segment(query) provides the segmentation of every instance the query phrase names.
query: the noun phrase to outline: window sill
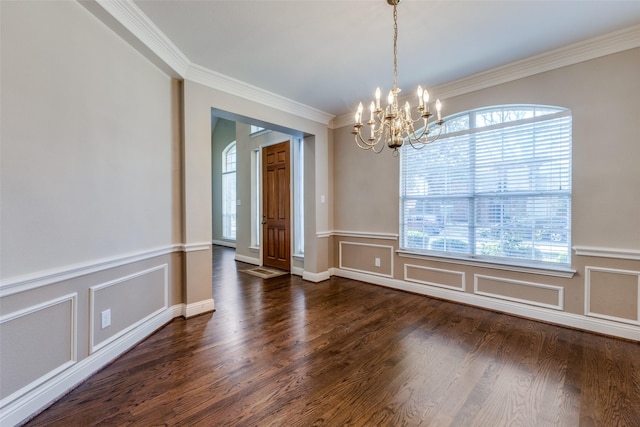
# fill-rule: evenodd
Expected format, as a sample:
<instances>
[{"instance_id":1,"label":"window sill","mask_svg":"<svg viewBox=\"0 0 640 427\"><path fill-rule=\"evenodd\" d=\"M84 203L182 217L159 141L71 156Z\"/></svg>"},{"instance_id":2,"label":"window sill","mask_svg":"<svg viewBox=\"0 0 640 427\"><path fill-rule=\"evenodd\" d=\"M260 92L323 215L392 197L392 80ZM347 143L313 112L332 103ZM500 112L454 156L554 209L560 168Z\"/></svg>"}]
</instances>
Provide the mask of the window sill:
<instances>
[{"instance_id":1,"label":"window sill","mask_svg":"<svg viewBox=\"0 0 640 427\"><path fill-rule=\"evenodd\" d=\"M259 252L260 251L260 247L258 246L250 246L248 249L251 251L255 252Z\"/></svg>"},{"instance_id":2,"label":"window sill","mask_svg":"<svg viewBox=\"0 0 640 427\"><path fill-rule=\"evenodd\" d=\"M510 271L536 274L566 278L571 278L576 274L576 270L574 270L569 267L545 265L524 262L520 263L507 263L490 260L473 258L472 256L465 257L464 255L456 256L450 256L432 253L413 252L399 248L396 252L400 257L436 261L487 268Z\"/></svg>"},{"instance_id":3,"label":"window sill","mask_svg":"<svg viewBox=\"0 0 640 427\"><path fill-rule=\"evenodd\" d=\"M304 254L302 253L294 253L292 257L297 260L305 261L304 260Z\"/></svg>"}]
</instances>

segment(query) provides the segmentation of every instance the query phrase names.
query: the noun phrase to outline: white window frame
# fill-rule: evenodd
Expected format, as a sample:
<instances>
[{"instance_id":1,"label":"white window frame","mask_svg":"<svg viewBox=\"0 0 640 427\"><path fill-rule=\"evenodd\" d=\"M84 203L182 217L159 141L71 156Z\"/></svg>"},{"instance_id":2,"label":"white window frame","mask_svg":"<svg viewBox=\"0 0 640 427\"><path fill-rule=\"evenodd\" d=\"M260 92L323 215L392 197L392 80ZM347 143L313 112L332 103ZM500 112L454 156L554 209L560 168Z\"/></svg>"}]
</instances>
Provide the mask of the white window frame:
<instances>
[{"instance_id":1,"label":"white window frame","mask_svg":"<svg viewBox=\"0 0 640 427\"><path fill-rule=\"evenodd\" d=\"M452 144L455 138L468 138L468 176L463 172L453 170L442 173L456 173L468 181L464 184L469 186L469 193L444 190L432 191L427 187L435 182L435 178L425 179L424 168L415 171L406 170L411 161L408 156L416 155L415 149L407 144L401 149L400 186L400 254L413 254L465 260L485 261L494 264L498 264L540 267L542 269L569 270L571 262L571 111L563 108L543 106L521 105L508 105L481 108L454 115L446 119L450 124L450 129L445 128L439 140L432 144L446 144L449 137ZM540 255L538 248L540 237L526 237L532 241L521 242L522 248L529 242L531 255L522 252L515 256L505 255L504 228L510 220L501 219L499 224L501 249L487 256L486 248L490 243L491 237L486 238L487 242L475 237L479 235L479 204L488 196L477 191L484 182L479 174L482 169L476 161L476 155L481 156L483 147L478 148L476 142L481 139L483 132L501 132L502 128L515 128L520 125L535 124L557 119L566 127L567 116L569 129L568 146L568 161L564 160L562 166L556 166L563 175L561 188L557 191L531 191L520 194L509 192L494 194L490 197L528 197L533 198L548 195L562 201L562 206L566 206L566 223L563 224L564 235L562 245L546 244L559 252L556 260L552 251L547 259ZM511 121L505 120L497 124L477 126L473 118L503 109L503 113L527 108L534 109L533 117ZM462 230L449 231L454 228L446 217L446 210L451 211L451 206L444 206L446 200L450 204L467 199L469 212ZM427 214L416 218L411 207L420 197L428 207L423 209ZM419 222L421 227L431 227L419 236L423 241L417 244L414 222ZM457 119L469 114L467 129L456 127ZM425 162L428 162L430 150L436 153L437 145L428 145L422 153L427 154ZM445 244L450 240L458 244L448 248ZM416 182L423 182L421 189L415 189ZM494 168L498 168L500 164L496 161ZM541 179L553 179L543 175ZM562 152L566 159L567 154L566 150ZM424 195L416 196L417 192ZM435 216L436 209L440 209ZM441 182L454 182L445 180Z\"/></svg>"},{"instance_id":2,"label":"white window frame","mask_svg":"<svg viewBox=\"0 0 640 427\"><path fill-rule=\"evenodd\" d=\"M292 178L293 186L293 215L294 227L293 256L300 258L304 258L304 138L296 137L293 141L293 174Z\"/></svg>"},{"instance_id":3,"label":"white window frame","mask_svg":"<svg viewBox=\"0 0 640 427\"><path fill-rule=\"evenodd\" d=\"M261 149L257 148L252 151L251 160L251 180L252 184L251 189L251 244L250 249L259 250L261 243L261 213L262 209L261 200Z\"/></svg>"},{"instance_id":4,"label":"white window frame","mask_svg":"<svg viewBox=\"0 0 640 427\"><path fill-rule=\"evenodd\" d=\"M232 195L228 193L229 189L226 183L231 179L235 188L237 165L237 150L236 141L232 141L225 148L222 153L222 210L222 238L231 241L236 241L237 214L236 203L236 190L234 187ZM229 161L229 157L232 152L234 157L232 164Z\"/></svg>"}]
</instances>

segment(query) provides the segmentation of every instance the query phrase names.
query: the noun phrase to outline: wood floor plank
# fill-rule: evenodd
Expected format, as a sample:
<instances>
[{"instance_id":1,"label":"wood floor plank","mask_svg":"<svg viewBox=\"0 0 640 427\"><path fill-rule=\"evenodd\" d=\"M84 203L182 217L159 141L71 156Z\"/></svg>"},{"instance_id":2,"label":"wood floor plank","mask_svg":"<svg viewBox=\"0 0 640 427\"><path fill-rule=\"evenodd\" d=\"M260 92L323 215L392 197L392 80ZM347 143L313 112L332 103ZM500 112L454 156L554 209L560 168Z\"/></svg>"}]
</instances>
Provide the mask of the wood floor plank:
<instances>
[{"instance_id":1,"label":"wood floor plank","mask_svg":"<svg viewBox=\"0 0 640 427\"><path fill-rule=\"evenodd\" d=\"M26 424L30 426L90 426L94 425L173 426L514 426L640 426L640 344L573 330L336 277L318 284L306 282L293 275L264 280L239 271L249 266L235 261L233 249L214 247L213 271L216 312L188 319L175 319Z\"/></svg>"}]
</instances>

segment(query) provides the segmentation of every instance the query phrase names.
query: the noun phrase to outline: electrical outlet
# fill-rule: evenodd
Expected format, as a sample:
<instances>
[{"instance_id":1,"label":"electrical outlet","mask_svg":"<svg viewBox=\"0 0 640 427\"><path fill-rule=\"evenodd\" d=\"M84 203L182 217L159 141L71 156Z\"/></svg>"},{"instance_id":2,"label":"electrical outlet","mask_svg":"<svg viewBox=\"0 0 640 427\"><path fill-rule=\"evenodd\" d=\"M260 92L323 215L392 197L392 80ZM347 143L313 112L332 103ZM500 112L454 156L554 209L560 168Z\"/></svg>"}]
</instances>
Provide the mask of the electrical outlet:
<instances>
[{"instance_id":1,"label":"electrical outlet","mask_svg":"<svg viewBox=\"0 0 640 427\"><path fill-rule=\"evenodd\" d=\"M111 311L112 310L108 309L101 312L101 328L103 329L111 325Z\"/></svg>"},{"instance_id":2,"label":"electrical outlet","mask_svg":"<svg viewBox=\"0 0 640 427\"><path fill-rule=\"evenodd\" d=\"M381 264L380 259L381 258L375 258L375 263L374 261L375 267L380 267Z\"/></svg>"}]
</instances>

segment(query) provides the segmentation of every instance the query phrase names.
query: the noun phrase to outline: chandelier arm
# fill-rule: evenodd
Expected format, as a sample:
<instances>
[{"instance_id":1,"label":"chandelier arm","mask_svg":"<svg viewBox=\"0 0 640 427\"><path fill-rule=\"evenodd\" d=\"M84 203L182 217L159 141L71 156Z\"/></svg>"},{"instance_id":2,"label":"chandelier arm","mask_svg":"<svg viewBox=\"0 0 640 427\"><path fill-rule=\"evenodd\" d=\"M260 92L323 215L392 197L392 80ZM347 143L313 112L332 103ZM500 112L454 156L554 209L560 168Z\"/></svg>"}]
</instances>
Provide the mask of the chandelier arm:
<instances>
[{"instance_id":1,"label":"chandelier arm","mask_svg":"<svg viewBox=\"0 0 640 427\"><path fill-rule=\"evenodd\" d=\"M416 119L414 119L410 111L408 113L408 117L405 121L406 125L405 129L407 129L407 138L412 138L417 141L420 141L424 137L427 132L426 130L428 125L428 119L427 119L421 115ZM415 129L413 125L421 120L424 120L424 125L417 136Z\"/></svg>"},{"instance_id":2,"label":"chandelier arm","mask_svg":"<svg viewBox=\"0 0 640 427\"><path fill-rule=\"evenodd\" d=\"M442 122L436 122L438 125L438 133L434 138L429 139L430 129L428 128L429 124L428 119L424 119L424 125L418 133L412 132L410 137L419 142L426 144L430 143L434 141L439 138L442 132Z\"/></svg>"},{"instance_id":3,"label":"chandelier arm","mask_svg":"<svg viewBox=\"0 0 640 427\"><path fill-rule=\"evenodd\" d=\"M430 144L434 142L439 139L442 133L442 126L441 124L438 128L438 132L437 135L436 135L430 139L429 139L427 135L425 142L424 143L425 145ZM426 130L426 127L425 128Z\"/></svg>"},{"instance_id":4,"label":"chandelier arm","mask_svg":"<svg viewBox=\"0 0 640 427\"><path fill-rule=\"evenodd\" d=\"M371 137L369 140L371 144L376 145L382 140L382 136L384 131L384 127L380 117L376 117L377 120L374 120L373 124L374 126L374 131ZM369 122L370 127L372 123L373 122Z\"/></svg>"},{"instance_id":5,"label":"chandelier arm","mask_svg":"<svg viewBox=\"0 0 640 427\"><path fill-rule=\"evenodd\" d=\"M419 141L412 141L411 139L407 139L407 140L413 149L420 150L424 148L428 145L428 142ZM418 144L420 145L416 145L416 143Z\"/></svg>"},{"instance_id":6,"label":"chandelier arm","mask_svg":"<svg viewBox=\"0 0 640 427\"><path fill-rule=\"evenodd\" d=\"M425 126L420 130L419 130L417 134L413 125L413 124L418 121L414 121L409 125L407 127L407 140L412 141L419 143L424 143L423 138L428 131L426 131L426 123Z\"/></svg>"},{"instance_id":7,"label":"chandelier arm","mask_svg":"<svg viewBox=\"0 0 640 427\"><path fill-rule=\"evenodd\" d=\"M385 147L385 144L380 144L380 146L379 150L375 151L377 150L373 147L371 149L374 153L378 154L382 152Z\"/></svg>"},{"instance_id":8,"label":"chandelier arm","mask_svg":"<svg viewBox=\"0 0 640 427\"><path fill-rule=\"evenodd\" d=\"M360 134L356 134L355 137L355 141L357 145L359 148L367 150L372 148L376 145L374 144L368 143L367 141L362 138Z\"/></svg>"},{"instance_id":9,"label":"chandelier arm","mask_svg":"<svg viewBox=\"0 0 640 427\"><path fill-rule=\"evenodd\" d=\"M370 150L377 154L379 154L384 148L385 144L379 144L380 140L380 138L377 139L377 141L370 143L363 139L360 134L356 134L355 139L355 141L358 147L364 150ZM378 146L380 147L377 151L376 148Z\"/></svg>"},{"instance_id":10,"label":"chandelier arm","mask_svg":"<svg viewBox=\"0 0 640 427\"><path fill-rule=\"evenodd\" d=\"M375 139L373 141L364 139L360 133L361 132L359 132L355 134L355 141L359 148L367 150L369 149L373 149L379 143L381 138L379 136Z\"/></svg>"},{"instance_id":11,"label":"chandelier arm","mask_svg":"<svg viewBox=\"0 0 640 427\"><path fill-rule=\"evenodd\" d=\"M430 141L432 142L436 140L441 136L442 132L442 123L440 123L438 127L438 134Z\"/></svg>"},{"instance_id":12,"label":"chandelier arm","mask_svg":"<svg viewBox=\"0 0 640 427\"><path fill-rule=\"evenodd\" d=\"M418 110L421 112L419 116L418 117L414 119L411 111L409 111L409 120L410 120L412 124L414 124L422 120L423 121L425 122L425 127L427 123L428 125L428 117L430 117L430 115L425 117L422 112L422 110Z\"/></svg>"},{"instance_id":13,"label":"chandelier arm","mask_svg":"<svg viewBox=\"0 0 640 427\"><path fill-rule=\"evenodd\" d=\"M416 135L415 131L412 132L409 138L415 140L419 142L424 143L423 138L427 138L428 140L428 134L429 132L427 127L428 123L425 123L425 125Z\"/></svg>"}]
</instances>

